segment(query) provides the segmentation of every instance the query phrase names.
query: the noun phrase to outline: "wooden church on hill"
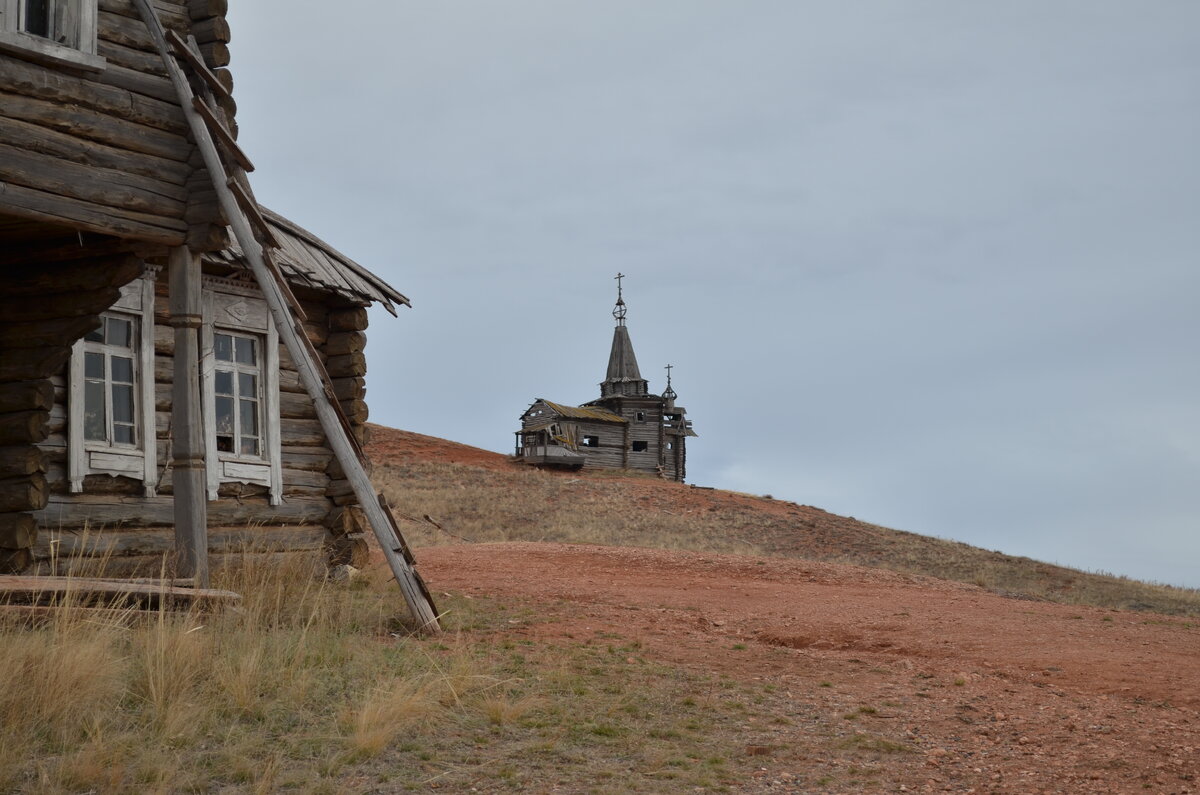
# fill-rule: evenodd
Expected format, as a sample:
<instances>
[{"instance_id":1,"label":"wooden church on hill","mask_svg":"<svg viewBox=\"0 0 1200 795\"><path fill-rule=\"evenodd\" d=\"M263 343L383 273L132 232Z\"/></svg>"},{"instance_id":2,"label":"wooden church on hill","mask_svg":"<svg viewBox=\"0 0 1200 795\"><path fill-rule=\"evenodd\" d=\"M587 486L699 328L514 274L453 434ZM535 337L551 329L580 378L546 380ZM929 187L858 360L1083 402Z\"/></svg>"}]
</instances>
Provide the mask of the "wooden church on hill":
<instances>
[{"instance_id":1,"label":"wooden church on hill","mask_svg":"<svg viewBox=\"0 0 1200 795\"><path fill-rule=\"evenodd\" d=\"M577 468L613 468L657 473L664 478L682 482L686 474L686 437L696 436L683 408L676 404L677 395L671 386L669 364L667 388L661 396L649 393L648 382L641 375L625 320L627 312L620 285L623 275L618 274L618 299L613 313L616 323L606 376L601 385L601 398L579 406L569 406L538 398L521 416L522 427L516 434L516 457L532 465Z\"/></svg>"}]
</instances>

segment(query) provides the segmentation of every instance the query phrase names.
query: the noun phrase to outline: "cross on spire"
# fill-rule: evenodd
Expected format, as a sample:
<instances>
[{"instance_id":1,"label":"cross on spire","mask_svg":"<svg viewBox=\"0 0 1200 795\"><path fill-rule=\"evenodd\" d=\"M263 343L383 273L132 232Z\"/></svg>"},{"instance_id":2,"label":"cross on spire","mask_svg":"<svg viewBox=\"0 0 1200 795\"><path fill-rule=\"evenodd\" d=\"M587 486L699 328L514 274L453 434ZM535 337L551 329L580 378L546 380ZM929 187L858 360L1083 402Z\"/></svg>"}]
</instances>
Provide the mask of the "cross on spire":
<instances>
[{"instance_id":1,"label":"cross on spire","mask_svg":"<svg viewBox=\"0 0 1200 795\"><path fill-rule=\"evenodd\" d=\"M671 382L671 370L675 367L671 364L669 364L664 367L667 371L667 386L662 395L664 399L672 401L677 397L677 393L673 390Z\"/></svg>"},{"instance_id":2,"label":"cross on spire","mask_svg":"<svg viewBox=\"0 0 1200 795\"><path fill-rule=\"evenodd\" d=\"M622 285L621 281L626 276L619 272L615 278L618 282L618 298L612 314L617 321L619 325L623 326L626 314L626 306L623 300Z\"/></svg>"}]
</instances>

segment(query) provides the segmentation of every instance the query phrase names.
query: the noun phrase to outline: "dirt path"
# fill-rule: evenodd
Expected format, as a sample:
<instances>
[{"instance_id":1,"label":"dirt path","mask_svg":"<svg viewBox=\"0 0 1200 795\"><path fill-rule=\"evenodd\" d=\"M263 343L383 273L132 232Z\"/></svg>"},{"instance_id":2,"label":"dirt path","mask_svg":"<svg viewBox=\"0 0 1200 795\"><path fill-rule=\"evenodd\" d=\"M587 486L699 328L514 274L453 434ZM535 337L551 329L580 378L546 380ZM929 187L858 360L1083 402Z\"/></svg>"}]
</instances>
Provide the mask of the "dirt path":
<instances>
[{"instance_id":1,"label":"dirt path","mask_svg":"<svg viewBox=\"0 0 1200 795\"><path fill-rule=\"evenodd\" d=\"M529 604L540 618L519 631L542 642L557 643L607 633L638 641L652 659L738 680L773 684L775 722L744 725L747 753L762 754L756 774L745 789L789 791L799 771L828 770L831 783L859 780L866 791L1200 792L1200 627L1194 621L1004 598L970 586L834 564L638 549L536 544L493 544L420 549L420 567L432 590L488 595Z\"/></svg>"}]
</instances>

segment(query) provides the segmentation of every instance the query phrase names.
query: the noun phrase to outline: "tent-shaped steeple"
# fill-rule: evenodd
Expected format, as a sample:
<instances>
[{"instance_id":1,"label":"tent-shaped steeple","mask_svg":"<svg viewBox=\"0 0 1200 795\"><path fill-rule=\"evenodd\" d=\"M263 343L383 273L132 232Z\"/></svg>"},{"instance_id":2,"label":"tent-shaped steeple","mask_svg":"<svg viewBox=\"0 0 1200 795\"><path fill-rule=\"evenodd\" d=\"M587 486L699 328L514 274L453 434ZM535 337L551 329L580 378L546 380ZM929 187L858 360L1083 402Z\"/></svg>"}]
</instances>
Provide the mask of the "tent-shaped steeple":
<instances>
[{"instance_id":1,"label":"tent-shaped steeple","mask_svg":"<svg viewBox=\"0 0 1200 795\"><path fill-rule=\"evenodd\" d=\"M618 299L612 314L617 322L614 333L605 381L601 383L601 398L617 395L635 396L648 394L648 382L642 378L625 321L626 309L620 284L623 274L618 274Z\"/></svg>"}]
</instances>

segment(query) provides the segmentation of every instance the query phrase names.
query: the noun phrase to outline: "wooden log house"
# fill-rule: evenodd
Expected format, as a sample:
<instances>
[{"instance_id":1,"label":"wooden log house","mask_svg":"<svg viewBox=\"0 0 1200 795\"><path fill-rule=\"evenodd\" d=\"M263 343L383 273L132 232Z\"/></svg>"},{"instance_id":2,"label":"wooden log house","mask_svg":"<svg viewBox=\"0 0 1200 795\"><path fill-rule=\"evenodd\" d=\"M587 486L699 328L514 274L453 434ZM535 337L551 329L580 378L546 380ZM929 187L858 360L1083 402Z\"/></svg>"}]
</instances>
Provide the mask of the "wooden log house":
<instances>
[{"instance_id":1,"label":"wooden log house","mask_svg":"<svg viewBox=\"0 0 1200 795\"><path fill-rule=\"evenodd\" d=\"M682 482L686 475L686 438L696 436L685 409L676 404L677 396L671 385L669 364L667 386L661 396L649 393L648 382L641 375L625 321L627 312L620 285L623 275L618 274L618 298L613 313L616 323L605 380L601 384L601 398L578 406L571 406L539 398L521 415L521 429L516 432L516 458L524 463L546 467L622 469L655 473L666 479Z\"/></svg>"},{"instance_id":2,"label":"wooden log house","mask_svg":"<svg viewBox=\"0 0 1200 795\"><path fill-rule=\"evenodd\" d=\"M357 499L268 309L226 218L139 0L0 0L0 572L17 572L77 553L114 555L131 563L156 561L176 549L180 519L207 521L209 548L218 553L244 548L348 550L364 525ZM355 437L364 434L367 306L408 304L404 296L308 232L265 210L258 219L286 286L302 313L302 329L331 379L328 383ZM191 44L223 91L213 92L221 129L236 137L225 0L151 0L154 14L166 29Z\"/></svg>"}]
</instances>

